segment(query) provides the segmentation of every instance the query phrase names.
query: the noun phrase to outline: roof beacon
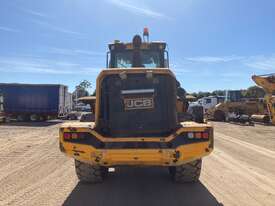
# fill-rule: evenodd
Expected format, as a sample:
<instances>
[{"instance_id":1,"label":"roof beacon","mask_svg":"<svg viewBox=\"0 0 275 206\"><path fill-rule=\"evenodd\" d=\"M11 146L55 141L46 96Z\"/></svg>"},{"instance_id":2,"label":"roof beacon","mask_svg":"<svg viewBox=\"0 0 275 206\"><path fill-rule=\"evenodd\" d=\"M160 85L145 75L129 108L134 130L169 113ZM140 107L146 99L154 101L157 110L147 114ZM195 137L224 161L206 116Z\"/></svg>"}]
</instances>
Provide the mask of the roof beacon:
<instances>
[{"instance_id":1,"label":"roof beacon","mask_svg":"<svg viewBox=\"0 0 275 206\"><path fill-rule=\"evenodd\" d=\"M145 37L147 37L147 42L149 42L149 30L146 26L143 31L143 40L145 43Z\"/></svg>"}]
</instances>

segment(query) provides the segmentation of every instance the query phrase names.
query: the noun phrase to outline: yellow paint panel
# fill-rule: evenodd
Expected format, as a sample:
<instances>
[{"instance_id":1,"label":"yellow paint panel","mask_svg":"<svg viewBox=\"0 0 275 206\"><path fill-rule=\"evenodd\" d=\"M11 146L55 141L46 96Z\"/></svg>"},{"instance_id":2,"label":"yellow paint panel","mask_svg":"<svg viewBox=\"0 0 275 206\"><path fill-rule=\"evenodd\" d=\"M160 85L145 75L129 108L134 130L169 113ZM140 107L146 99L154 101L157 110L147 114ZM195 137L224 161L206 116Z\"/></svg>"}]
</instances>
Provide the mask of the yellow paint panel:
<instances>
[{"instance_id":1,"label":"yellow paint panel","mask_svg":"<svg viewBox=\"0 0 275 206\"><path fill-rule=\"evenodd\" d=\"M68 143L61 140L64 148L67 155L74 158L88 163L108 166L113 165L158 165L162 166L175 165L179 165L200 158L209 154L213 150L209 146L209 142L200 143L196 143L187 145L180 146L175 149L107 149L95 149L94 147L86 145ZM175 162L175 153L177 150L179 153L179 159Z\"/></svg>"},{"instance_id":2,"label":"yellow paint panel","mask_svg":"<svg viewBox=\"0 0 275 206\"><path fill-rule=\"evenodd\" d=\"M105 137L93 130L93 127L82 127L81 125L77 125L78 123L74 126L73 125L73 124L68 125L68 127L62 127L63 131L66 132L73 132L69 129L74 127L75 131L76 132L85 132L90 133L103 142L168 142L175 138L177 134L178 135L185 132L202 132L206 130L206 129L210 129L212 128L211 124L201 124L193 122L184 122L186 123L182 123L182 127L178 129L175 133L170 135L166 137L126 137L128 138L120 137L113 138L111 137ZM79 126L81 127L76 127Z\"/></svg>"}]
</instances>

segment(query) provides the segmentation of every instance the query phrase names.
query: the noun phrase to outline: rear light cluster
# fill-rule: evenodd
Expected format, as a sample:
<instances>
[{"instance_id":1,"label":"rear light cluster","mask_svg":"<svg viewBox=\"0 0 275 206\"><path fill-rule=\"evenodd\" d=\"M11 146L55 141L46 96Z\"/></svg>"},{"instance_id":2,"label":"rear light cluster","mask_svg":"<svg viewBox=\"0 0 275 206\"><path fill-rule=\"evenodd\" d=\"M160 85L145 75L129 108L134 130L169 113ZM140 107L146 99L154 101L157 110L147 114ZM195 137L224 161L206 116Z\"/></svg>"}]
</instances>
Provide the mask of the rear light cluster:
<instances>
[{"instance_id":1,"label":"rear light cluster","mask_svg":"<svg viewBox=\"0 0 275 206\"><path fill-rule=\"evenodd\" d=\"M207 132L188 132L187 135L188 138L191 139L208 139L209 137L209 133Z\"/></svg>"},{"instance_id":2,"label":"rear light cluster","mask_svg":"<svg viewBox=\"0 0 275 206\"><path fill-rule=\"evenodd\" d=\"M76 140L85 139L85 135L82 133L78 133L72 132L74 133L70 132L67 132L63 133L63 136L64 140Z\"/></svg>"}]
</instances>

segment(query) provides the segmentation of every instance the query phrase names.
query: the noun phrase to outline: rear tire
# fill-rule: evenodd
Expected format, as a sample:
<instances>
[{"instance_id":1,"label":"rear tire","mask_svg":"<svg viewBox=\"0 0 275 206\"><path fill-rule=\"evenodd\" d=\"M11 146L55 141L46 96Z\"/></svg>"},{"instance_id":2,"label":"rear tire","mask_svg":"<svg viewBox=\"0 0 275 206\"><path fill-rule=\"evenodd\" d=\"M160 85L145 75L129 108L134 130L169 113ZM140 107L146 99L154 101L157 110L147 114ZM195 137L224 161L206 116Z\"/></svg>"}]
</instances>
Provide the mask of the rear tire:
<instances>
[{"instance_id":1,"label":"rear tire","mask_svg":"<svg viewBox=\"0 0 275 206\"><path fill-rule=\"evenodd\" d=\"M29 121L29 116L27 115L18 115L16 118L17 121L20 122L24 122Z\"/></svg>"},{"instance_id":2,"label":"rear tire","mask_svg":"<svg viewBox=\"0 0 275 206\"><path fill-rule=\"evenodd\" d=\"M31 114L33 115L30 115L30 121L35 122L39 120L39 116L35 114Z\"/></svg>"},{"instance_id":3,"label":"rear tire","mask_svg":"<svg viewBox=\"0 0 275 206\"><path fill-rule=\"evenodd\" d=\"M173 180L178 183L193 183L199 181L200 174L201 170L202 160L200 159L189 163L178 166L169 167L169 172Z\"/></svg>"},{"instance_id":4,"label":"rear tire","mask_svg":"<svg viewBox=\"0 0 275 206\"><path fill-rule=\"evenodd\" d=\"M46 121L48 119L44 116L39 116L39 121L42 122Z\"/></svg>"},{"instance_id":5,"label":"rear tire","mask_svg":"<svg viewBox=\"0 0 275 206\"><path fill-rule=\"evenodd\" d=\"M76 173L80 182L87 183L93 183L91 184L99 183L103 182L103 181L107 174L107 168L99 166L93 165L92 165L75 160L75 167Z\"/></svg>"}]
</instances>

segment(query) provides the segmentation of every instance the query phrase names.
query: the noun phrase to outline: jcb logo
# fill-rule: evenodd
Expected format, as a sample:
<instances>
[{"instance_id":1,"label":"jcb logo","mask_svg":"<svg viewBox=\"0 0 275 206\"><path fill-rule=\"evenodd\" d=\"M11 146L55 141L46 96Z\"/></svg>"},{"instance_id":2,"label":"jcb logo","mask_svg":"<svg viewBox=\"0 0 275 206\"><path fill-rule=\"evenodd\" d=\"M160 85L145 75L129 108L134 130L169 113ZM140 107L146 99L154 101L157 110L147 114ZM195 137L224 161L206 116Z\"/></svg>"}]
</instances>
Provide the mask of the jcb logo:
<instances>
[{"instance_id":1,"label":"jcb logo","mask_svg":"<svg viewBox=\"0 0 275 206\"><path fill-rule=\"evenodd\" d=\"M141 98L125 98L124 100L124 104L125 110L129 110L142 109L150 109L154 108L154 102L152 97L143 97Z\"/></svg>"}]
</instances>

